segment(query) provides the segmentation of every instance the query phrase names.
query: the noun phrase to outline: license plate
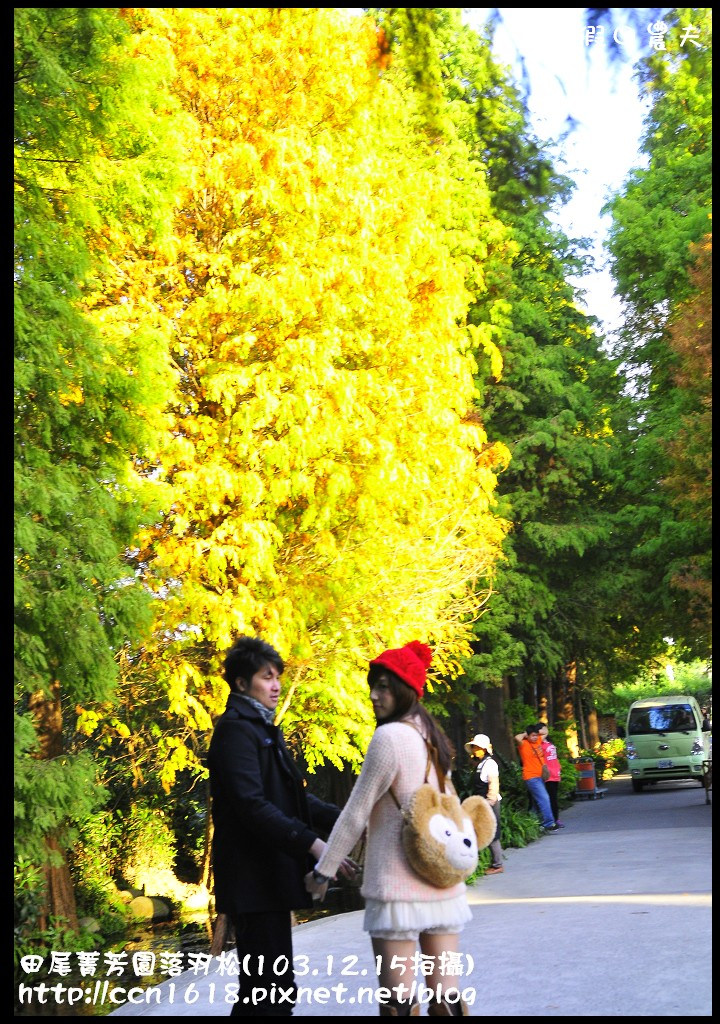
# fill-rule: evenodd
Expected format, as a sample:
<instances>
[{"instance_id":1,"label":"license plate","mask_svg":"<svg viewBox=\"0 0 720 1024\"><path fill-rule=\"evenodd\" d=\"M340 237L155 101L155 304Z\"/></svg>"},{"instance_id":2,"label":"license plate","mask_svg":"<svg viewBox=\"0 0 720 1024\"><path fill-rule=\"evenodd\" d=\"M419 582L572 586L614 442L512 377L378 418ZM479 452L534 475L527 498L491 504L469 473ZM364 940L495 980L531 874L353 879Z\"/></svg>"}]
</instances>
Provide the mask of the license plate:
<instances>
[{"instance_id":1,"label":"license plate","mask_svg":"<svg viewBox=\"0 0 720 1024\"><path fill-rule=\"evenodd\" d=\"M673 761L668 759L658 760L658 768L673 768Z\"/></svg>"}]
</instances>

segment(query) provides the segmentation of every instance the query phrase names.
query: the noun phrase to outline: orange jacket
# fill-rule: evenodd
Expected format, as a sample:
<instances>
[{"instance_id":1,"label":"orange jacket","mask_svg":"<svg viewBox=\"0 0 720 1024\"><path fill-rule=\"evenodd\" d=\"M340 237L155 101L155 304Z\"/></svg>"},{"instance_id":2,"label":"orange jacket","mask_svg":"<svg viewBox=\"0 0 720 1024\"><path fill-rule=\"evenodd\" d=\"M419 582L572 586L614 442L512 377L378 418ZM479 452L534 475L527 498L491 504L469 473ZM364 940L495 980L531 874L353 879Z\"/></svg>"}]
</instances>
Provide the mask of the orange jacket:
<instances>
[{"instance_id":1,"label":"orange jacket","mask_svg":"<svg viewBox=\"0 0 720 1024\"><path fill-rule=\"evenodd\" d=\"M518 751L522 764L522 774L523 780L541 777L542 770L542 766L546 764L546 760L540 739L534 744L530 742L529 738L525 738L518 743Z\"/></svg>"}]
</instances>

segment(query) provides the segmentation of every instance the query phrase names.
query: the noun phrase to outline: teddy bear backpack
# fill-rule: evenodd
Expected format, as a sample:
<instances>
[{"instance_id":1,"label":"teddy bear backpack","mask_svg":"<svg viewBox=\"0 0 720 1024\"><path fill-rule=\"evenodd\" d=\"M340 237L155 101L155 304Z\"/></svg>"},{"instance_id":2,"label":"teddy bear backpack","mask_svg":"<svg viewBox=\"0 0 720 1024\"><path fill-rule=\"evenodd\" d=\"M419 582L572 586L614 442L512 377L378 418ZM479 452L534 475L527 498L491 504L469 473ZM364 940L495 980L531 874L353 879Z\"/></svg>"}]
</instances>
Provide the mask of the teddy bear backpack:
<instances>
[{"instance_id":1,"label":"teddy bear backpack","mask_svg":"<svg viewBox=\"0 0 720 1024\"><path fill-rule=\"evenodd\" d=\"M404 851L413 870L424 880L438 888L445 889L467 879L477 868L479 850L486 848L494 838L497 824L491 805L481 796L471 796L461 803L455 792L446 789L446 780L433 756L434 750L423 736L428 752L424 784L413 793L404 810L390 788L390 793L403 817L402 840ZM440 789L436 789L428 781L431 763L435 767ZM416 728L411 722L404 722L409 726Z\"/></svg>"}]
</instances>

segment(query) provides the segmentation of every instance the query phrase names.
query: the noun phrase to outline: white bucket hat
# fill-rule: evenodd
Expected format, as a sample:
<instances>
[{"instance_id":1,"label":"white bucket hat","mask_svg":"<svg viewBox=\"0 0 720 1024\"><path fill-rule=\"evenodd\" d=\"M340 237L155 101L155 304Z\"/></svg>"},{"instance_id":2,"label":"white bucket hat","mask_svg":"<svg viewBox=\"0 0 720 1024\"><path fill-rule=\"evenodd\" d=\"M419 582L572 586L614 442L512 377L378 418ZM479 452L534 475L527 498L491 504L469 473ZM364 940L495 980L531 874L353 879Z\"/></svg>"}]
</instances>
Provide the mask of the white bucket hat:
<instances>
[{"instance_id":1,"label":"white bucket hat","mask_svg":"<svg viewBox=\"0 0 720 1024\"><path fill-rule=\"evenodd\" d=\"M485 749L489 754L493 752L492 744L489 738L486 734L477 734L473 739L473 740L465 744L465 750L471 755L474 747Z\"/></svg>"}]
</instances>

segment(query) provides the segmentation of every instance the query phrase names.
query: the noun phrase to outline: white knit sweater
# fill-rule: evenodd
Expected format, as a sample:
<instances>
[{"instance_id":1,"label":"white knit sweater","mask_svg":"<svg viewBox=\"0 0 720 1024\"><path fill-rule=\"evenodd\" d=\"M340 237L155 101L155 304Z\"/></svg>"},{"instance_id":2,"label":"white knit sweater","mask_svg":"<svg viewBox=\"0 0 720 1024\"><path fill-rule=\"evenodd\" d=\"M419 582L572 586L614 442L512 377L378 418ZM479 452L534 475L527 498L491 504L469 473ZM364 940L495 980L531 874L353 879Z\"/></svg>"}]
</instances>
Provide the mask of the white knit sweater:
<instances>
[{"instance_id":1,"label":"white knit sweater","mask_svg":"<svg viewBox=\"0 0 720 1024\"><path fill-rule=\"evenodd\" d=\"M344 857L349 854L367 826L367 841L363 883L361 891L364 897L385 901L428 901L451 899L466 892L464 883L440 890L424 881L412 871L407 861L401 842L402 815L389 792L390 787L403 807L414 792L424 781L427 762L427 748L422 737L416 730L401 722L392 722L377 728L369 745L361 773L346 804L331 833L326 849L317 865L317 871L328 876L335 876ZM437 776L432 765L428 781L437 786ZM411 718L418 728L422 728L418 718Z\"/></svg>"}]
</instances>

